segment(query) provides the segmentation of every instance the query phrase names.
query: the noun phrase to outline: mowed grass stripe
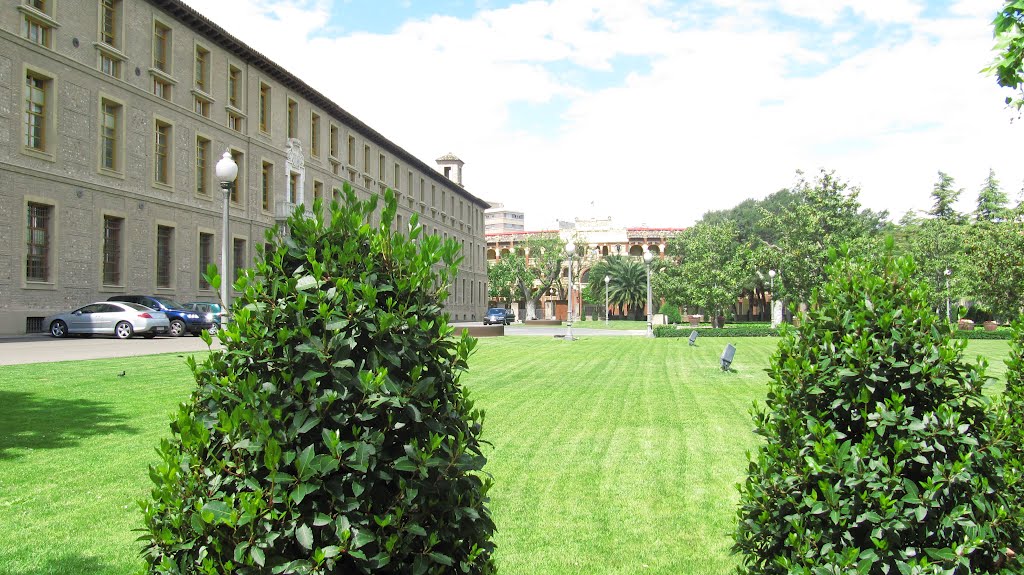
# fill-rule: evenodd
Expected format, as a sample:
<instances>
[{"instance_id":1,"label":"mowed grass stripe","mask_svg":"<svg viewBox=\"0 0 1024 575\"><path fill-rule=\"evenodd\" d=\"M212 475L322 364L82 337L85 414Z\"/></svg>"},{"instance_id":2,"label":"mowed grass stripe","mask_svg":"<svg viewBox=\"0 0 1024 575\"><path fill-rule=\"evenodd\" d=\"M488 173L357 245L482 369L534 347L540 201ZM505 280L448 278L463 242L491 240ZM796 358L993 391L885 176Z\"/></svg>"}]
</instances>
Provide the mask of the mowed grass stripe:
<instances>
[{"instance_id":1,"label":"mowed grass stripe","mask_svg":"<svg viewBox=\"0 0 1024 575\"><path fill-rule=\"evenodd\" d=\"M736 498L734 484L745 476L746 452L757 445L748 411L752 402L764 400L767 361L778 340L766 338L738 339L735 372L722 373L717 359L728 339L702 338L693 349L683 340L628 337L591 337L572 342L534 337L482 339L463 380L479 407L487 412L483 438L491 442L487 470L495 479L491 506L498 528L496 557L502 574L635 573L721 574L732 570L736 559L728 554ZM127 574L141 567L136 539L142 518L134 502L149 495L148 465L155 460L154 447L169 434L168 417L194 386L182 354L108 360L0 367L0 528L0 574ZM987 356L992 375L1003 375L1008 346L1002 341L970 341L967 357Z\"/></svg>"}]
</instances>

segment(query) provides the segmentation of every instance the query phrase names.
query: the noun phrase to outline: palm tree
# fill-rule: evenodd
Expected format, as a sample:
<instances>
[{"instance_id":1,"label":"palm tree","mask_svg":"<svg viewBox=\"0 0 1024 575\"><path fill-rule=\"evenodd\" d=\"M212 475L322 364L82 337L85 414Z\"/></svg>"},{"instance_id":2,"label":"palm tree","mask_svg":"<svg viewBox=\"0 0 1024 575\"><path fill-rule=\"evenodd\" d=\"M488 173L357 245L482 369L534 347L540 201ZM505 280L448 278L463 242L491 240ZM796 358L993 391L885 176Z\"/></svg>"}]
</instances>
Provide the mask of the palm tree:
<instances>
[{"instance_id":1,"label":"palm tree","mask_svg":"<svg viewBox=\"0 0 1024 575\"><path fill-rule=\"evenodd\" d=\"M646 269L643 263L635 258L625 256L607 257L608 267L607 275L611 278L609 285L609 298L612 304L619 306L620 315L624 307L635 317L642 315L646 299L647 276Z\"/></svg>"}]
</instances>

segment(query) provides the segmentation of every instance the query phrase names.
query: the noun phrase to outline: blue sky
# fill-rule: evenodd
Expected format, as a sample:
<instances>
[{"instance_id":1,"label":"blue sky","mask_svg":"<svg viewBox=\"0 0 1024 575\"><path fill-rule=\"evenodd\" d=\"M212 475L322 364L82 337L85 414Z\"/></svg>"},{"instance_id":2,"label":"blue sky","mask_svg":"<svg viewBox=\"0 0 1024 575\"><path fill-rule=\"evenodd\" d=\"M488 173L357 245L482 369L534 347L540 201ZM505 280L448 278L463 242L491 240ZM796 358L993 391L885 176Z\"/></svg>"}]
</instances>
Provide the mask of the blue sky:
<instances>
[{"instance_id":1,"label":"blue sky","mask_svg":"<svg viewBox=\"0 0 1024 575\"><path fill-rule=\"evenodd\" d=\"M963 206L968 210L990 167L1015 199L1024 179L1017 152L1022 135L993 79L978 73L992 58L991 20L1000 0L630 0L436 1L396 0L186 0L194 7L335 100L340 105L428 163L450 151L466 161L465 184L474 195L526 211L529 229L550 228L558 219L611 214L624 225L687 226L708 210L727 208L749 197L761 197L793 183L796 170L832 169L860 190L863 205L895 214L926 208L938 170L948 171L964 189Z\"/></svg>"}]
</instances>

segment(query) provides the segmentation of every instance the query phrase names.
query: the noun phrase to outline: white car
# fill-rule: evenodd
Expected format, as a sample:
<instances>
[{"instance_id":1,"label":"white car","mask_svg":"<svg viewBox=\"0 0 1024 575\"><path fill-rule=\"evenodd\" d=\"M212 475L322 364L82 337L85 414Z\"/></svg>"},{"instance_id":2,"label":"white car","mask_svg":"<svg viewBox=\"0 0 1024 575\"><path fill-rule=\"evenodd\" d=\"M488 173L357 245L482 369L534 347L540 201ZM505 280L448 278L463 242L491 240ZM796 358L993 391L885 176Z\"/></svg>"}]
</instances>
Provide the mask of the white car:
<instances>
[{"instance_id":1,"label":"white car","mask_svg":"<svg viewBox=\"0 0 1024 575\"><path fill-rule=\"evenodd\" d=\"M120 339L126 339L135 334L140 334L147 338L152 338L159 334L169 333L170 323L165 313L135 303L106 301L92 303L72 311L48 317L43 323L53 337L60 338L70 334L80 334L84 335L103 334L113 335Z\"/></svg>"}]
</instances>

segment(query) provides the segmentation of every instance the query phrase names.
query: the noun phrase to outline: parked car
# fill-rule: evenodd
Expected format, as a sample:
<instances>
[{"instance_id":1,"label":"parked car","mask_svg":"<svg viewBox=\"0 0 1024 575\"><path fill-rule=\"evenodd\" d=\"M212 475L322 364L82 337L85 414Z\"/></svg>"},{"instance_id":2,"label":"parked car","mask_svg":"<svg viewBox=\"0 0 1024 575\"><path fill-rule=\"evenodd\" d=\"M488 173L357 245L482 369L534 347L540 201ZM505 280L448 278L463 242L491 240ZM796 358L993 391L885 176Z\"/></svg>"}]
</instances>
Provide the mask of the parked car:
<instances>
[{"instance_id":1,"label":"parked car","mask_svg":"<svg viewBox=\"0 0 1024 575\"><path fill-rule=\"evenodd\" d=\"M152 338L159 334L166 334L171 330L170 321L165 313L138 304L127 302L108 302L92 303L72 311L52 316L46 319L44 324L53 337L60 338L70 334L79 334L89 336L96 334L108 334L125 340L135 334L140 334L147 338Z\"/></svg>"},{"instance_id":2,"label":"parked car","mask_svg":"<svg viewBox=\"0 0 1024 575\"><path fill-rule=\"evenodd\" d=\"M185 310L192 311L207 316L214 323L209 329L210 334L215 334L223 324L227 315L220 303L212 302L187 302L183 304Z\"/></svg>"},{"instance_id":3,"label":"parked car","mask_svg":"<svg viewBox=\"0 0 1024 575\"><path fill-rule=\"evenodd\" d=\"M165 313L170 323L170 335L180 337L187 332L198 336L202 331L210 329L213 325L212 319L193 311L186 310L181 304L170 298L144 295L123 295L110 297L107 301L116 301L136 303Z\"/></svg>"},{"instance_id":4,"label":"parked car","mask_svg":"<svg viewBox=\"0 0 1024 575\"><path fill-rule=\"evenodd\" d=\"M483 320L483 325L498 324L509 325L515 321L515 316L512 311L502 308L490 308L487 311Z\"/></svg>"}]
</instances>

